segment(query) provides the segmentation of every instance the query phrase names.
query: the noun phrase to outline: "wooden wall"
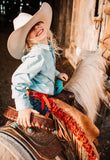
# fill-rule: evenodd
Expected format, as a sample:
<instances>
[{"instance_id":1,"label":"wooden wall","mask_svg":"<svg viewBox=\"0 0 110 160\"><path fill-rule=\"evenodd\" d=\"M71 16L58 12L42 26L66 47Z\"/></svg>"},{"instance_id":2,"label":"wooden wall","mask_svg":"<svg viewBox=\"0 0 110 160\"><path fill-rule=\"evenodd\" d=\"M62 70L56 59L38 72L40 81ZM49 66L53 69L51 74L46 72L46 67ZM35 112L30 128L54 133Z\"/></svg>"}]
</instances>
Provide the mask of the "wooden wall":
<instances>
[{"instance_id":1,"label":"wooden wall","mask_svg":"<svg viewBox=\"0 0 110 160\"><path fill-rule=\"evenodd\" d=\"M66 48L64 47L69 47L70 35L71 24L72 10L73 0L55 0L53 5L53 30L55 34L57 41L58 39L58 43L61 47Z\"/></svg>"},{"instance_id":2,"label":"wooden wall","mask_svg":"<svg viewBox=\"0 0 110 160\"><path fill-rule=\"evenodd\" d=\"M95 51L99 46L99 40L102 38L107 25L108 16L104 14L104 9L110 5L110 1L108 0L59 0L55 0L53 5L54 15L53 24L54 32L58 41L59 45L64 49L64 53L65 55L73 66L75 65L75 53L77 48L86 49L86 50Z\"/></svg>"}]
</instances>

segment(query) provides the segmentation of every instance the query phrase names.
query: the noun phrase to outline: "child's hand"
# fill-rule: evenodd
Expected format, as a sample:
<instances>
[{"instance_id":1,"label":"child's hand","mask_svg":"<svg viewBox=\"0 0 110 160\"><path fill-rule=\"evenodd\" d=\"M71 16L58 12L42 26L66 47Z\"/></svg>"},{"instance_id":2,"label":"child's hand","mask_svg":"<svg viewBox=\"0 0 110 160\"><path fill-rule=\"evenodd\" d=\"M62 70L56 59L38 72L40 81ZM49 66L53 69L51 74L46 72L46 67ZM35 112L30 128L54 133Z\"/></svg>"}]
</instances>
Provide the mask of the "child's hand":
<instances>
[{"instance_id":1,"label":"child's hand","mask_svg":"<svg viewBox=\"0 0 110 160\"><path fill-rule=\"evenodd\" d=\"M26 108L24 109L19 111L18 114L17 122L18 124L23 126L24 127L31 127L30 119L31 113L35 113L39 114L40 113L35 110L30 108Z\"/></svg>"},{"instance_id":2,"label":"child's hand","mask_svg":"<svg viewBox=\"0 0 110 160\"><path fill-rule=\"evenodd\" d=\"M56 77L62 80L63 81L67 81L68 79L68 75L65 73L61 73Z\"/></svg>"}]
</instances>

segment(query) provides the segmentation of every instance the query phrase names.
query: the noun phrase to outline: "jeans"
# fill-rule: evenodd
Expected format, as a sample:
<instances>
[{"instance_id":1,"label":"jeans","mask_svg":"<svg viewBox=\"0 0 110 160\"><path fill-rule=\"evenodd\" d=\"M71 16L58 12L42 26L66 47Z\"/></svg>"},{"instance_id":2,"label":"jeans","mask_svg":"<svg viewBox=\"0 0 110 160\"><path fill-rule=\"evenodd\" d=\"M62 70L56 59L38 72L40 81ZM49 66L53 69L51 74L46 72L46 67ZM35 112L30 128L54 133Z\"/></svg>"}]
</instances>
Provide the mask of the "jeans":
<instances>
[{"instance_id":1,"label":"jeans","mask_svg":"<svg viewBox=\"0 0 110 160\"><path fill-rule=\"evenodd\" d=\"M38 100L33 98L33 97L30 96L30 102L33 107L33 109L37 110L40 114L44 115L48 112L46 111L50 111L49 110L46 104L45 103L45 108L42 110L41 111L42 106L41 101Z\"/></svg>"}]
</instances>

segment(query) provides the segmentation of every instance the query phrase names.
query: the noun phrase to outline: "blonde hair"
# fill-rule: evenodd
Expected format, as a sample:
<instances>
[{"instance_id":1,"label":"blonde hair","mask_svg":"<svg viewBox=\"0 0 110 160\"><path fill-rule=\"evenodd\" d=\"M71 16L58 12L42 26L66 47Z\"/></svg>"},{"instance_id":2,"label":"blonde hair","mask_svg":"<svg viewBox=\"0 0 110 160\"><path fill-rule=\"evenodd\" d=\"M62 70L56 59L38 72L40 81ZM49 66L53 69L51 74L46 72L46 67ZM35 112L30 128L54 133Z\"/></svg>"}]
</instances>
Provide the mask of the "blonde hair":
<instances>
[{"instance_id":1,"label":"blonde hair","mask_svg":"<svg viewBox=\"0 0 110 160\"><path fill-rule=\"evenodd\" d=\"M48 36L47 37L47 41L48 41L52 42L54 51L56 55L59 55L58 50L59 50L59 46L58 48L56 40L57 39L53 38L53 34L51 30L47 27L47 32ZM38 43L37 43L33 40L35 39L28 39L28 36L29 35L27 35L25 47L26 49L26 54L28 54L32 47L33 46L37 44L40 44ZM29 30L29 33L28 34L31 32Z\"/></svg>"}]
</instances>

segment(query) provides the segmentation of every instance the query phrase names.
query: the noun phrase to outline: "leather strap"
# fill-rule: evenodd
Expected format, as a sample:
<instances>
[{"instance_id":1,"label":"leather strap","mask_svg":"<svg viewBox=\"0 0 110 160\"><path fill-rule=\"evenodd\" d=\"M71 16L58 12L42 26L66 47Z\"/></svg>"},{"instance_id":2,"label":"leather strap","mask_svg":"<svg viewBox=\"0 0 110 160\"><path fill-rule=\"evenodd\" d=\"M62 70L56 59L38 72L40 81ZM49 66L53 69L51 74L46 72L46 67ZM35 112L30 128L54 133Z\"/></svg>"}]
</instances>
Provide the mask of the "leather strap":
<instances>
[{"instance_id":1,"label":"leather strap","mask_svg":"<svg viewBox=\"0 0 110 160\"><path fill-rule=\"evenodd\" d=\"M110 34L107 34L105 38L101 40L100 39L100 43L102 43L102 44L106 49L110 50L110 44L105 42L106 40L110 38Z\"/></svg>"},{"instance_id":2,"label":"leather strap","mask_svg":"<svg viewBox=\"0 0 110 160\"><path fill-rule=\"evenodd\" d=\"M55 129L54 126L53 120L51 118L43 116L44 115L32 114L31 117L31 123L33 127L36 127L40 129L42 128L43 130L52 131ZM4 117L16 122L17 120L18 115L18 111L16 111L16 109L10 106L8 106L4 112L3 115Z\"/></svg>"}]
</instances>

